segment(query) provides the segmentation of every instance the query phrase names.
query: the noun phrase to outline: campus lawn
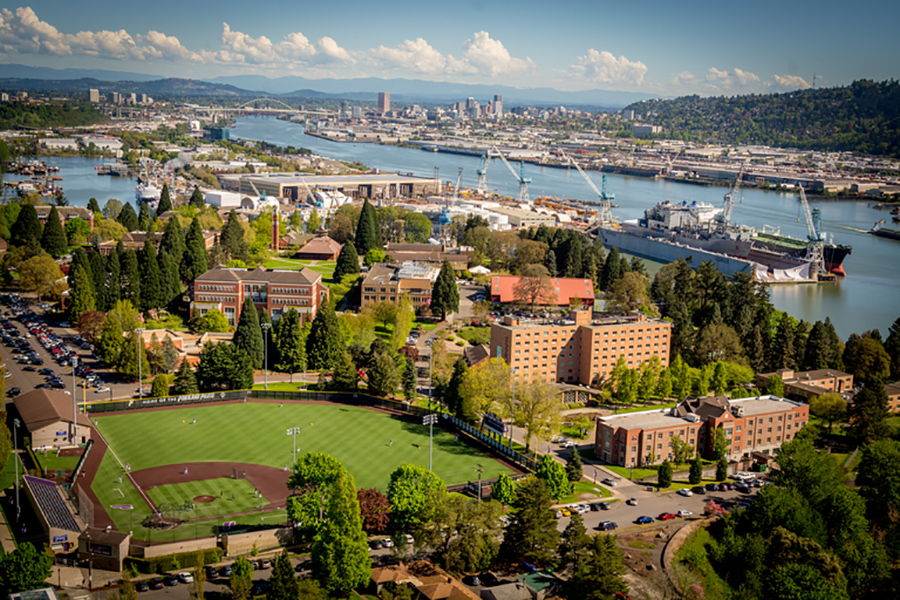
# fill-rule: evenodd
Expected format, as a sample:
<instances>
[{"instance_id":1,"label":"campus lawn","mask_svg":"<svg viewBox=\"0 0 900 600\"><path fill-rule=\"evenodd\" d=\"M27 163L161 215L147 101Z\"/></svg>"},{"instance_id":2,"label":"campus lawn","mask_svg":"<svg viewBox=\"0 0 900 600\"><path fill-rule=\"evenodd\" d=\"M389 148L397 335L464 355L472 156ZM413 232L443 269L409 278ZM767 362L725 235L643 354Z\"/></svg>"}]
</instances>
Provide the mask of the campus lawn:
<instances>
[{"instance_id":1,"label":"campus lawn","mask_svg":"<svg viewBox=\"0 0 900 600\"><path fill-rule=\"evenodd\" d=\"M465 340L473 345L486 344L490 343L490 327L462 327L457 332L457 336Z\"/></svg>"},{"instance_id":2,"label":"campus lawn","mask_svg":"<svg viewBox=\"0 0 900 600\"><path fill-rule=\"evenodd\" d=\"M573 493L561 499L557 504L571 504L585 502L578 496L582 494L592 494L604 499L612 497L612 493L604 487L598 484L596 485L591 482L585 481L580 481L575 483Z\"/></svg>"},{"instance_id":3,"label":"campus lawn","mask_svg":"<svg viewBox=\"0 0 900 600\"><path fill-rule=\"evenodd\" d=\"M301 260L278 258L270 258L262 263L262 267L270 269L295 270L301 270L310 265L311 261L307 260Z\"/></svg>"}]
</instances>

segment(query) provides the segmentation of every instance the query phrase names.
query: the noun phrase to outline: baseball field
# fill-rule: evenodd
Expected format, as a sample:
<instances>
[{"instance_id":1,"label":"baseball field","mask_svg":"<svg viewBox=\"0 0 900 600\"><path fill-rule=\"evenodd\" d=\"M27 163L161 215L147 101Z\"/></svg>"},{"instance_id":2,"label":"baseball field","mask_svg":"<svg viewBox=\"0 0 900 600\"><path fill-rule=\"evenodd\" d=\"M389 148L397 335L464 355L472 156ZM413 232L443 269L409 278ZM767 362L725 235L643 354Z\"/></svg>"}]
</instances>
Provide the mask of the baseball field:
<instances>
[{"instance_id":1,"label":"baseball field","mask_svg":"<svg viewBox=\"0 0 900 600\"><path fill-rule=\"evenodd\" d=\"M109 446L90 487L119 531L133 531L137 539L181 539L211 534L213 526L232 520L244 524L283 522L288 477L293 460L293 435L287 435L288 428L296 428L297 456L307 452L322 452L336 456L354 477L358 488L376 488L385 492L391 471L405 462L428 467L429 427L368 408L321 403L252 402L218 405L194 405L186 408L139 411L91 417ZM488 479L513 470L455 438L453 434L434 427L433 469L448 485L476 480L478 464L484 467L483 476ZM152 512L145 499L186 523L182 527L161 534L148 532L140 523Z\"/></svg>"}]
</instances>

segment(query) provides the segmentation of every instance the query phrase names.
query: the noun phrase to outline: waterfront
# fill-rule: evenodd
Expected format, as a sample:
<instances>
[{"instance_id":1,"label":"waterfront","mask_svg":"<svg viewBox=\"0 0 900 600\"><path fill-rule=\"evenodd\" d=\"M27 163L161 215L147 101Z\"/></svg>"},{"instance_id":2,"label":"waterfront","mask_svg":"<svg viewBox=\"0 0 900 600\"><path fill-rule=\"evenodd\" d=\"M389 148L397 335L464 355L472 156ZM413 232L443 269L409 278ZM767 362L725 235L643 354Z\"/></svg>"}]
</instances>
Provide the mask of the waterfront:
<instances>
[{"instance_id":1,"label":"waterfront","mask_svg":"<svg viewBox=\"0 0 900 600\"><path fill-rule=\"evenodd\" d=\"M823 228L839 243L853 245L853 254L843 262L849 277L833 284L773 286L770 295L776 307L810 322L830 317L841 337L878 327L884 335L900 312L900 242L875 237L865 233L875 222L888 214L871 208L865 202L828 202L812 205L821 209ZM239 118L231 137L307 148L318 154L346 161L358 161L372 168L431 177L438 166L442 180L455 180L458 168L463 167L463 185L474 187L482 160L475 157L372 144L336 143L305 135L302 126L268 117ZM687 185L662 180L614 175L608 175L609 184L620 207L613 212L623 219L637 218L649 207L661 201L701 201L720 205L726 188ZM766 225L781 227L781 231L801 238L806 236L805 222L795 195L748 189L741 192L742 201L734 209L733 222L759 227ZM529 189L531 198L543 195L594 201L595 195L576 171L526 165L525 172L533 181ZM515 197L518 184L503 164L495 159L488 168L488 188ZM588 173L599 188L599 173Z\"/></svg>"},{"instance_id":2,"label":"waterfront","mask_svg":"<svg viewBox=\"0 0 900 600\"><path fill-rule=\"evenodd\" d=\"M80 157L54 157L39 157L49 164L59 166L59 172L55 174L63 178L57 182L64 189L64 195L72 206L86 206L91 197L95 197L102 208L111 197L117 199L124 203L128 202L135 203L135 190L137 183L135 179L124 177L98 176L95 167L115 161L111 158L101 159L92 159ZM11 182L31 179L27 176L21 176L8 173L3 175L3 180Z\"/></svg>"}]
</instances>

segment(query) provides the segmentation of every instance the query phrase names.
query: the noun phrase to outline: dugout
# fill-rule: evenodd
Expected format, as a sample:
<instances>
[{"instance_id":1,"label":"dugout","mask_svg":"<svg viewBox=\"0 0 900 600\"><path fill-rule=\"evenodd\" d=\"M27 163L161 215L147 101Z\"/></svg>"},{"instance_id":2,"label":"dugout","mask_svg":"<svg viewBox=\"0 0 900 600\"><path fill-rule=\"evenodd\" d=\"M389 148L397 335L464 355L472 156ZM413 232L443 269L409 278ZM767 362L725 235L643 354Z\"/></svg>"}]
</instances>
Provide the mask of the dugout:
<instances>
[{"instance_id":1,"label":"dugout","mask_svg":"<svg viewBox=\"0 0 900 600\"><path fill-rule=\"evenodd\" d=\"M68 552L76 546L75 540L83 528L82 524L56 484L52 481L36 477L25 475L23 479L25 493L39 521L44 532L48 537L47 541L54 552Z\"/></svg>"},{"instance_id":2,"label":"dugout","mask_svg":"<svg viewBox=\"0 0 900 600\"><path fill-rule=\"evenodd\" d=\"M87 528L78 538L78 560L83 561L88 561L96 568L118 572L123 571L123 563L128 554L132 534L117 531L110 528L105 529Z\"/></svg>"}]
</instances>

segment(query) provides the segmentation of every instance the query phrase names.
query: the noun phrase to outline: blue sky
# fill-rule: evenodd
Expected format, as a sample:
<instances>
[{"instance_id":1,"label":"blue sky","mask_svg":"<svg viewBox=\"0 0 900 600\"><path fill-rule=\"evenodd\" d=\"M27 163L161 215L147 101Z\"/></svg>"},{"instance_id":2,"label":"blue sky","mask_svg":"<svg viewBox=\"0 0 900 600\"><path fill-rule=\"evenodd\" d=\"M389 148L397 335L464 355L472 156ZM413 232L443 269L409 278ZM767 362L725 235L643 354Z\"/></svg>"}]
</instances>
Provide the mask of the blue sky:
<instances>
[{"instance_id":1,"label":"blue sky","mask_svg":"<svg viewBox=\"0 0 900 600\"><path fill-rule=\"evenodd\" d=\"M900 37L895 32L900 19L900 1L861 0L853 3L758 0L754 2L660 1L548 1L461 0L457 2L350 0L228 2L204 0L113 2L106 0L34 0L0 9L0 62L59 68L95 68L194 78L242 74L344 78L365 77L402 78L576 90L591 89L642 91L669 96L693 93L709 95L782 91L808 87L816 73L818 86L843 85L860 78L877 79L900 78Z\"/></svg>"}]
</instances>

